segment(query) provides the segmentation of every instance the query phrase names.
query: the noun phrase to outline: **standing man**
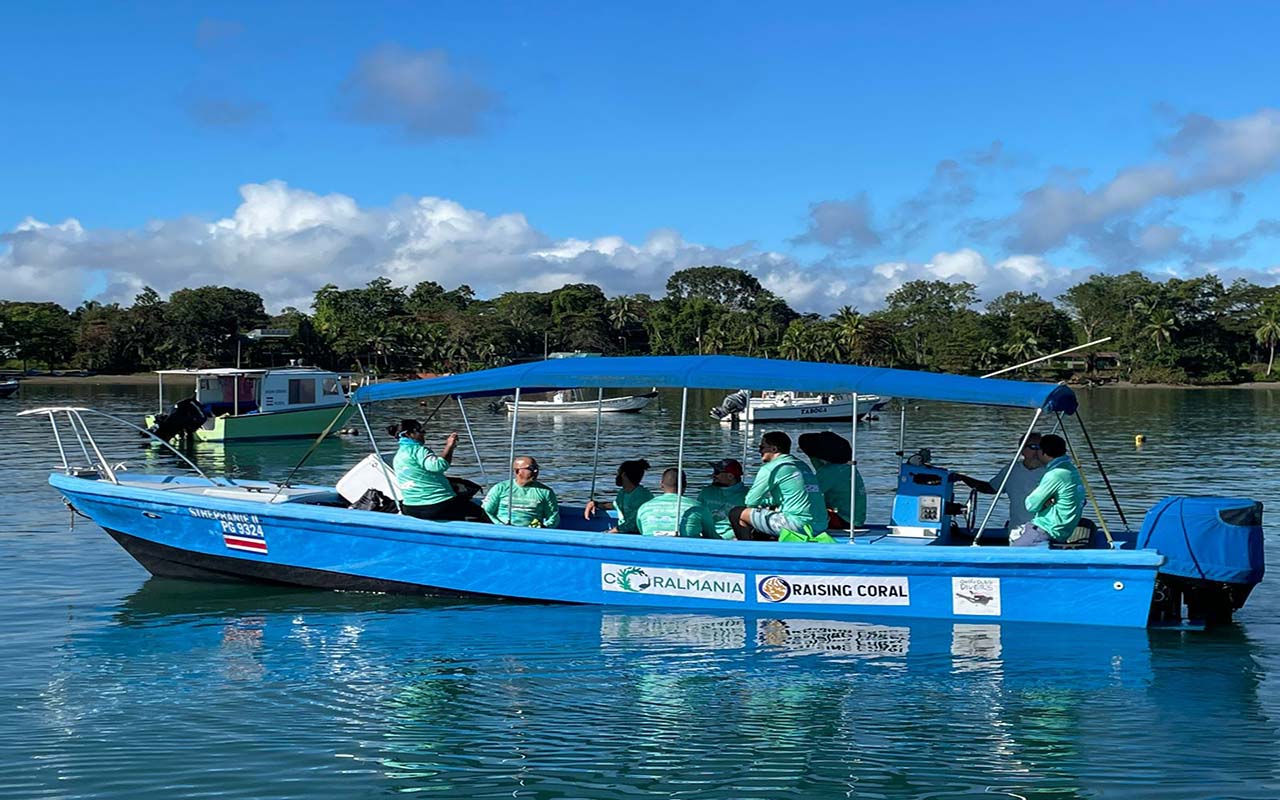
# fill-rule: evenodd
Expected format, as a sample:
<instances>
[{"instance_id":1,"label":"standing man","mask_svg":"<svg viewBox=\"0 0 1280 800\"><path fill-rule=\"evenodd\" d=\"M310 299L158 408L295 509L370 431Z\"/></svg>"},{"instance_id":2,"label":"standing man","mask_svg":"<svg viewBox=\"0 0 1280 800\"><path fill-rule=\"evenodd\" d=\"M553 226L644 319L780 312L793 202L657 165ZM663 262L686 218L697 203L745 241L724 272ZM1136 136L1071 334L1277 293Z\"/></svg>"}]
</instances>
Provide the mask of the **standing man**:
<instances>
[{"instance_id":1,"label":"standing man","mask_svg":"<svg viewBox=\"0 0 1280 800\"><path fill-rule=\"evenodd\" d=\"M1053 434L1041 437L1039 458L1044 465L1044 473L1037 487L1025 500L1025 509L1035 516L1021 528L1010 530L1010 546L1032 546L1052 541L1065 543L1074 532L1082 516L1084 506L1085 492L1079 473L1066 452L1065 440Z\"/></svg>"},{"instance_id":2,"label":"standing man","mask_svg":"<svg viewBox=\"0 0 1280 800\"><path fill-rule=\"evenodd\" d=\"M686 476L675 468L668 468L663 472L661 480L661 493L640 506L636 514L637 527L642 535L674 536L720 539L709 511L694 499L682 497L686 484Z\"/></svg>"},{"instance_id":3,"label":"standing man","mask_svg":"<svg viewBox=\"0 0 1280 800\"><path fill-rule=\"evenodd\" d=\"M828 525L826 503L815 476L808 465L791 455L791 439L785 432L775 431L763 434L759 447L762 465L746 497L745 506L733 509L729 514L737 539L776 541L785 530L811 535L826 532Z\"/></svg>"},{"instance_id":4,"label":"standing man","mask_svg":"<svg viewBox=\"0 0 1280 800\"><path fill-rule=\"evenodd\" d=\"M558 501L554 491L538 480L539 467L535 459L529 456L520 456L512 461L513 479L493 485L484 498L483 509L493 523L524 527L557 528L560 522Z\"/></svg>"},{"instance_id":5,"label":"standing man","mask_svg":"<svg viewBox=\"0 0 1280 800\"><path fill-rule=\"evenodd\" d=\"M698 502L705 507L712 517L719 537L723 539L735 539L734 533L729 514L732 509L746 505L747 487L742 483L743 467L737 459L728 458L710 464L713 471L711 483L700 491L697 497Z\"/></svg>"},{"instance_id":6,"label":"standing man","mask_svg":"<svg viewBox=\"0 0 1280 800\"><path fill-rule=\"evenodd\" d=\"M1036 489L1045 473L1045 466L1041 458L1041 434L1033 433L1028 436L1021 452L1021 460L1012 465L1007 465L986 482L961 474L955 475L958 480L983 493L995 495L1003 481L1004 485L1003 493L1007 496L1009 504L1009 517L1005 527L1009 530L1020 527L1031 521L1033 514L1026 509L1026 498Z\"/></svg>"}]
</instances>

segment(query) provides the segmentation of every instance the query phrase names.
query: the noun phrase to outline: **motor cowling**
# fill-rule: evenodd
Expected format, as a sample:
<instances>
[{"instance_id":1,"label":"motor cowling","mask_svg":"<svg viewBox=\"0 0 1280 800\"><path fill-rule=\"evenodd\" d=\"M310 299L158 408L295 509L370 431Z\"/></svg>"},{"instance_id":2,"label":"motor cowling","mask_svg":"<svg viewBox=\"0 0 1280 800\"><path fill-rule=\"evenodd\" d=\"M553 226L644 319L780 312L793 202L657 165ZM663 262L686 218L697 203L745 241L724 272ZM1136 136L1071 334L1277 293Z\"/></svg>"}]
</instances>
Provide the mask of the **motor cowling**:
<instances>
[{"instance_id":1,"label":"motor cowling","mask_svg":"<svg viewBox=\"0 0 1280 800\"><path fill-rule=\"evenodd\" d=\"M193 398L187 398L174 404L168 413L158 415L150 429L151 433L162 440L170 441L179 436L186 437L192 436L197 429L201 427L208 417L202 406Z\"/></svg>"},{"instance_id":2,"label":"motor cowling","mask_svg":"<svg viewBox=\"0 0 1280 800\"><path fill-rule=\"evenodd\" d=\"M1184 619L1209 625L1229 622L1234 612L1243 606L1254 586L1262 580L1265 570L1262 522L1263 504L1252 499L1206 496L1171 496L1162 500L1147 513L1136 541L1137 549L1156 549L1167 559L1159 572L1151 616L1153 623L1176 623Z\"/></svg>"},{"instance_id":3,"label":"motor cowling","mask_svg":"<svg viewBox=\"0 0 1280 800\"><path fill-rule=\"evenodd\" d=\"M721 403L710 410L710 417L719 420L736 413L739 413L746 409L750 398L750 392L746 389L737 391L725 396Z\"/></svg>"}]
</instances>

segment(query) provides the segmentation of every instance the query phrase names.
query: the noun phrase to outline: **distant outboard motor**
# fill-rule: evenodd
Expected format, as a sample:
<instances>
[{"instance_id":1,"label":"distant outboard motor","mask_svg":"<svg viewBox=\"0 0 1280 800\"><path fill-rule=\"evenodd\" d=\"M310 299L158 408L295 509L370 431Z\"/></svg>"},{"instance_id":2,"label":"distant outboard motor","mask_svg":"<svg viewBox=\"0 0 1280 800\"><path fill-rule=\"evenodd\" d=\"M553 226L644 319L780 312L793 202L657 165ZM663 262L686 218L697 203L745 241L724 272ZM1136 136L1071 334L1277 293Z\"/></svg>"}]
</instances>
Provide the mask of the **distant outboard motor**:
<instances>
[{"instance_id":1,"label":"distant outboard motor","mask_svg":"<svg viewBox=\"0 0 1280 800\"><path fill-rule=\"evenodd\" d=\"M1264 574L1262 503L1244 498L1171 496L1162 500L1147 513L1136 541L1137 549L1157 549L1167 559L1158 576L1151 611L1151 624L1182 622L1184 615L1189 622L1211 625L1231 622L1233 612L1241 608L1255 585L1260 582Z\"/></svg>"},{"instance_id":2,"label":"distant outboard motor","mask_svg":"<svg viewBox=\"0 0 1280 800\"><path fill-rule=\"evenodd\" d=\"M155 436L166 441L170 441L179 436L186 438L190 437L205 421L208 417L203 408L194 398L187 398L175 404L168 413L158 415L149 431Z\"/></svg>"},{"instance_id":3,"label":"distant outboard motor","mask_svg":"<svg viewBox=\"0 0 1280 800\"><path fill-rule=\"evenodd\" d=\"M710 417L719 420L736 413L740 413L747 408L750 397L750 391L743 389L727 395L718 406L714 407L710 410Z\"/></svg>"}]
</instances>

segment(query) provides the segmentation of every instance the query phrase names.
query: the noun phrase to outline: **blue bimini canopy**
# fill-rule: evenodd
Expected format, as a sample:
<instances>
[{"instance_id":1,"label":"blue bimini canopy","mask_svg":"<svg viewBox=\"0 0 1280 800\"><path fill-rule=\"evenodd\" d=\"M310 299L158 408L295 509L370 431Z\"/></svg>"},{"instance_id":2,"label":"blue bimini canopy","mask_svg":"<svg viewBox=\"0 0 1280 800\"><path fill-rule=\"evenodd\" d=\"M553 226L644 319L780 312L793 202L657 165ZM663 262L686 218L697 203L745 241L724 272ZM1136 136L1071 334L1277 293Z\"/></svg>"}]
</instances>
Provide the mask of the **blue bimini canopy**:
<instances>
[{"instance_id":1,"label":"blue bimini canopy","mask_svg":"<svg viewBox=\"0 0 1280 800\"><path fill-rule=\"evenodd\" d=\"M470 397L508 394L519 388L530 393L577 388L647 389L651 387L709 389L739 388L820 393L851 393L990 406L1020 407L1072 414L1078 406L1073 390L1064 385L1004 380L873 367L726 356L650 356L555 359L443 377L363 386L353 395L356 403L447 395Z\"/></svg>"}]
</instances>

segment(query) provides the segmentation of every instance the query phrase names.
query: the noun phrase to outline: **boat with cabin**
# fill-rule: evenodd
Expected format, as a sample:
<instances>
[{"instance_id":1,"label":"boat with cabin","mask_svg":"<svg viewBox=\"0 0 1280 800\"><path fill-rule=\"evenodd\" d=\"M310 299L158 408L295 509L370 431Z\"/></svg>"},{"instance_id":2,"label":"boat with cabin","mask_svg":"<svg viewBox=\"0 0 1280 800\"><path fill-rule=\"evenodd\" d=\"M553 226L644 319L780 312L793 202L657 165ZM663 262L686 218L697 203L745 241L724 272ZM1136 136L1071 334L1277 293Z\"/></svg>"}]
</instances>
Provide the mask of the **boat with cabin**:
<instances>
[{"instance_id":1,"label":"boat with cabin","mask_svg":"<svg viewBox=\"0 0 1280 800\"><path fill-rule=\"evenodd\" d=\"M853 397L846 394L805 394L792 391L766 391L756 397L750 390L743 389L728 395L709 413L723 424L736 424L744 420L748 425L791 421L820 423L847 421L855 417L862 419L888 405L889 400L875 395Z\"/></svg>"},{"instance_id":2,"label":"boat with cabin","mask_svg":"<svg viewBox=\"0 0 1280 800\"><path fill-rule=\"evenodd\" d=\"M145 418L145 426L162 441L186 436L205 442L221 442L314 437L343 425L356 410L348 401L350 375L313 367L295 366L264 369L227 368L163 370L157 372L160 411ZM194 394L164 411L165 378L192 377L195 383Z\"/></svg>"},{"instance_id":3,"label":"boat with cabin","mask_svg":"<svg viewBox=\"0 0 1280 800\"><path fill-rule=\"evenodd\" d=\"M1111 530L1091 489L1094 522L1082 522L1063 548L1008 547L1008 530L989 524L994 502L979 522L979 497L956 498L957 472L931 462L926 450L902 460L890 518L850 532L831 531L834 543L733 541L609 534L609 518L584 519L583 504L561 503L560 528L535 528L419 519L400 513L376 513L346 499L333 487L208 476L187 459L196 475L121 473L99 450L85 419L106 414L76 407L46 407L21 413L48 417L63 463L48 480L75 512L93 520L154 575L207 580L242 580L311 587L754 614L801 614L814 617L913 617L965 622L1071 623L1129 627L1227 622L1263 575L1261 504L1246 498L1169 497L1152 509L1135 532L1116 503L1124 528ZM852 366L719 356L675 356L546 361L424 380L363 386L350 398L375 450L374 473L395 485L364 410L368 404L432 396L456 400L478 462L483 466L462 398L513 395L508 459L516 454L524 392L583 386L600 390L654 385L681 390L680 439L675 466L709 459L685 446L689 390L754 384L764 389L888 396L924 401L1023 409L1031 418L1010 465L1040 420L1053 419L1062 433L1077 411L1076 395L1061 385ZM858 425L850 422L850 443L856 464ZM1100 464L1094 479L1111 486ZM1082 421L1078 432L1092 446Z\"/></svg>"}]
</instances>

